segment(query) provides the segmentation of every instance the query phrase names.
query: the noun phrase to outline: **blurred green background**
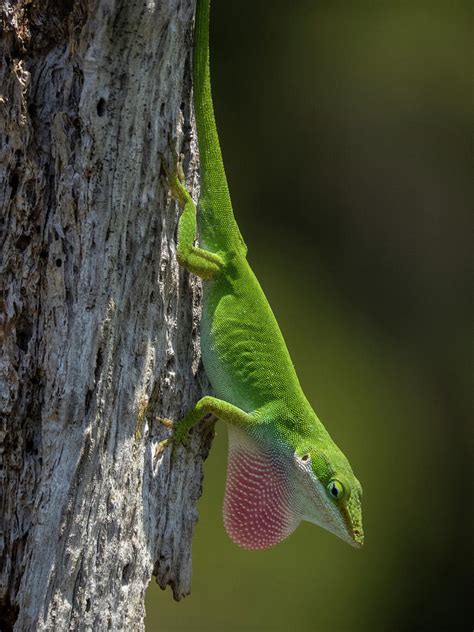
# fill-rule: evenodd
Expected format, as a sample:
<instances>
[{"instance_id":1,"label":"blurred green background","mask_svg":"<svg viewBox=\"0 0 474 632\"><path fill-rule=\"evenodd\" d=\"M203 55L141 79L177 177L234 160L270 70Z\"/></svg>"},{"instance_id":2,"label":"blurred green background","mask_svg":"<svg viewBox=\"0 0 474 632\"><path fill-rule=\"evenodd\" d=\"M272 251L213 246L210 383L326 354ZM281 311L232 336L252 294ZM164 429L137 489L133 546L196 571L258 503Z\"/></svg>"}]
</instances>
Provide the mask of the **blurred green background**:
<instances>
[{"instance_id":1,"label":"blurred green background","mask_svg":"<svg viewBox=\"0 0 474 632\"><path fill-rule=\"evenodd\" d=\"M212 17L212 71L215 106L235 212L249 248L249 258L278 317L306 394L338 444L343 447L364 487L365 548L358 552L316 526L305 523L286 541L269 552L241 552L226 536L221 517L226 461L226 429L220 426L207 465L193 549L193 590L179 605L153 583L147 594L147 631L339 631L472 630L472 442L470 372L472 364L472 315L470 295L472 173L470 137L472 127L471 60L471 2L342 2L253 0L244 2L214 2Z\"/></svg>"}]
</instances>

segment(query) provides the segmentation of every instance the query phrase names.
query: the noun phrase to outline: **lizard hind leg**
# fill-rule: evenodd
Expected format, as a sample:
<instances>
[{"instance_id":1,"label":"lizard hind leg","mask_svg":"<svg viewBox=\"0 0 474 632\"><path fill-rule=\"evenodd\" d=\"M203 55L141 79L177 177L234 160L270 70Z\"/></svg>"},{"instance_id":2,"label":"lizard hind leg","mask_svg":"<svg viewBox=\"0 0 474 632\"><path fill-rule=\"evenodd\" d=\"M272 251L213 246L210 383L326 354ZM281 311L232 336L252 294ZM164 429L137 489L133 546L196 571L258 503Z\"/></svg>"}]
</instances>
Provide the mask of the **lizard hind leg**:
<instances>
[{"instance_id":1,"label":"lizard hind leg","mask_svg":"<svg viewBox=\"0 0 474 632\"><path fill-rule=\"evenodd\" d=\"M178 155L174 146L172 144L173 160L173 167L170 171L162 161L163 167L166 174L169 188L173 197L183 209L178 224L177 257L179 264L203 279L210 279L223 268L224 262L221 257L216 254L194 245L197 235L197 213L195 204L184 183L185 179L181 159Z\"/></svg>"}]
</instances>

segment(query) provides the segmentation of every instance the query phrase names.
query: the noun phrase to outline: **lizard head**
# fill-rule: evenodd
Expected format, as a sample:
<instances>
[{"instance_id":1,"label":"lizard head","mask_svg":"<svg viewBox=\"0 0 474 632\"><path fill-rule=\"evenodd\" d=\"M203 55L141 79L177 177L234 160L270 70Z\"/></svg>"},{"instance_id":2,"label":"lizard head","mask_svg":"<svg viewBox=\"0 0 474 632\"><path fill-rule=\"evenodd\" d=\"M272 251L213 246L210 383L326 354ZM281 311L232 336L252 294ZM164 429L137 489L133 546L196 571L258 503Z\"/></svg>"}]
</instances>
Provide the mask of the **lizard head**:
<instances>
[{"instance_id":1,"label":"lizard head","mask_svg":"<svg viewBox=\"0 0 474 632\"><path fill-rule=\"evenodd\" d=\"M231 539L241 547L249 549L265 549L278 543L290 535L302 520L313 522L330 531L355 547L360 547L363 542L361 518L361 487L354 475L346 458L328 437L324 445L319 442L288 450L288 443L254 437L233 426L229 426L229 454L224 511L224 524Z\"/></svg>"},{"instance_id":2,"label":"lizard head","mask_svg":"<svg viewBox=\"0 0 474 632\"><path fill-rule=\"evenodd\" d=\"M356 548L360 548L363 544L364 538L362 523L361 498L362 494L361 484L355 476L346 457L330 439L322 445L303 445L294 452L294 461L296 466L298 491L303 519L315 523L333 533Z\"/></svg>"}]
</instances>

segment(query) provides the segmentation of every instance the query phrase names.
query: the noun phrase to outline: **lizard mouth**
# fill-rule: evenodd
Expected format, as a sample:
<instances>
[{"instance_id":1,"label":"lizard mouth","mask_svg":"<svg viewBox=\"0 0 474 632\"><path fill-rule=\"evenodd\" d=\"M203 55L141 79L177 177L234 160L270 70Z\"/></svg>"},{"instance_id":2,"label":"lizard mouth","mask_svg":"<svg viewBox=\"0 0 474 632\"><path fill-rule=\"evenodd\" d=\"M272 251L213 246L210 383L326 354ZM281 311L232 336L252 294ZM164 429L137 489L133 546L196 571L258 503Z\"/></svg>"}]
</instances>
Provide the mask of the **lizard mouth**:
<instances>
[{"instance_id":1,"label":"lizard mouth","mask_svg":"<svg viewBox=\"0 0 474 632\"><path fill-rule=\"evenodd\" d=\"M352 546L358 549L362 548L364 544L364 534L358 530L353 530L352 533L352 537L350 543Z\"/></svg>"},{"instance_id":2,"label":"lizard mouth","mask_svg":"<svg viewBox=\"0 0 474 632\"><path fill-rule=\"evenodd\" d=\"M341 509L347 533L346 541L355 548L359 549L363 547L364 543L364 534L360 518L357 517L358 513L350 505Z\"/></svg>"}]
</instances>

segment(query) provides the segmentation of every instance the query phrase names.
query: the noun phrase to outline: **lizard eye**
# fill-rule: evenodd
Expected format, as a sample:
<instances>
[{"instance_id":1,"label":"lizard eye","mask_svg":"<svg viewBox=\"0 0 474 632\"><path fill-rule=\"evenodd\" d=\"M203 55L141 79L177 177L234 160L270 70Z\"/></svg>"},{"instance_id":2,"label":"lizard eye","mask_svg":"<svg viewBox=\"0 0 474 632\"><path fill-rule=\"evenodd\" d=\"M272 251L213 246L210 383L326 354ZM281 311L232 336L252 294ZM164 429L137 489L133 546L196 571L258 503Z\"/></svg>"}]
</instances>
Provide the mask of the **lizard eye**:
<instances>
[{"instance_id":1,"label":"lizard eye","mask_svg":"<svg viewBox=\"0 0 474 632\"><path fill-rule=\"evenodd\" d=\"M336 479L332 479L327 486L327 491L331 498L335 500L341 500L345 493L345 489L341 482Z\"/></svg>"},{"instance_id":2,"label":"lizard eye","mask_svg":"<svg viewBox=\"0 0 474 632\"><path fill-rule=\"evenodd\" d=\"M310 459L311 458L309 453L306 453L301 456L301 461L307 463Z\"/></svg>"}]
</instances>

